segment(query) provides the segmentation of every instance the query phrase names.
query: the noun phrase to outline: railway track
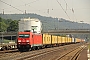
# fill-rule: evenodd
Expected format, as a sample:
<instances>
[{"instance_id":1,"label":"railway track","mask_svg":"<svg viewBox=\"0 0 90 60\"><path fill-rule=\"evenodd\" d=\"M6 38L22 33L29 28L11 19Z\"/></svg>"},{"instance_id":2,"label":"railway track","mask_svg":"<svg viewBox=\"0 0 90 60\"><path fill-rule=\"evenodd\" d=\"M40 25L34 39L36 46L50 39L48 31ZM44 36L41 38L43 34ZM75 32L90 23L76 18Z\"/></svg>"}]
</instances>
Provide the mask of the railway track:
<instances>
[{"instance_id":1,"label":"railway track","mask_svg":"<svg viewBox=\"0 0 90 60\"><path fill-rule=\"evenodd\" d=\"M22 53L18 51L18 52L13 52L13 53L11 53L9 52L9 53L0 54L0 60L6 60L7 59L8 60L9 59L9 60L37 60L38 59L38 60L42 60L43 59L43 60L46 60L49 59L49 60L53 60L53 59L49 59L49 58L51 58L51 57L48 57L48 56L53 53L54 56L56 53L60 52L61 53L62 52L68 51L68 49L72 49L74 47L80 46L80 44L71 44L72 45L60 46L60 47L54 47L54 48L46 48L47 49L35 50L35 51L22 52ZM67 49L67 50L64 50ZM57 51L59 51L57 52ZM46 58L48 58L46 59ZM51 55L52 56L52 55ZM46 57L47 56L47 57ZM53 57L52 57L53 58ZM55 59L56 59L56 58Z\"/></svg>"},{"instance_id":2,"label":"railway track","mask_svg":"<svg viewBox=\"0 0 90 60\"><path fill-rule=\"evenodd\" d=\"M37 56L29 57L29 58L23 60L61 60L61 59L56 59L62 56L63 54L66 55L66 52L67 54L80 47L79 47L76 48L76 47L73 49L74 46L73 47L69 47L69 49L67 48L66 49L61 48L61 49L55 50L55 51L54 50L49 52L43 53L43 54L36 55ZM72 57L74 58L73 60L75 60L76 58L74 58L75 55L73 57L72 54L71 55ZM78 57L79 54L77 52L76 57ZM70 51L68 51L69 49L73 49L73 50ZM66 60L65 58L63 60ZM67 60L69 60L68 58ZM76 52L73 52L76 53ZM67 56L70 57L70 56ZM66 50L66 49L68 49ZM20 59L20 60L22 60ZM81 46L80 46L81 47ZM79 52L79 51L78 51ZM56 55L57 55L57 56ZM63 56L64 57L64 56Z\"/></svg>"},{"instance_id":3,"label":"railway track","mask_svg":"<svg viewBox=\"0 0 90 60\"><path fill-rule=\"evenodd\" d=\"M78 60L79 55L81 51L85 48L84 44L83 46L81 46L70 51L64 54L56 59L54 60Z\"/></svg>"},{"instance_id":4,"label":"railway track","mask_svg":"<svg viewBox=\"0 0 90 60\"><path fill-rule=\"evenodd\" d=\"M37 53L26 56L25 56L22 58L16 59L19 60L24 60L22 59L26 60L30 60L36 57L37 57L50 53L60 50L61 49L56 48L58 49L54 49L53 51L53 49L49 49L49 50Z\"/></svg>"},{"instance_id":5,"label":"railway track","mask_svg":"<svg viewBox=\"0 0 90 60\"><path fill-rule=\"evenodd\" d=\"M0 51L0 54L7 53L12 53L19 52L18 49L14 49L12 50L8 50Z\"/></svg>"},{"instance_id":6,"label":"railway track","mask_svg":"<svg viewBox=\"0 0 90 60\"><path fill-rule=\"evenodd\" d=\"M40 52L41 53L36 53L22 57L18 59L15 60L37 60L38 57L41 57L51 53L59 51L64 50L64 47L61 48L57 48L53 49L53 48L46 51ZM40 58L39 58L40 60L42 59ZM68 45L67 47L69 47ZM71 46L70 48L72 48ZM74 47L74 46L73 45L73 47Z\"/></svg>"}]
</instances>

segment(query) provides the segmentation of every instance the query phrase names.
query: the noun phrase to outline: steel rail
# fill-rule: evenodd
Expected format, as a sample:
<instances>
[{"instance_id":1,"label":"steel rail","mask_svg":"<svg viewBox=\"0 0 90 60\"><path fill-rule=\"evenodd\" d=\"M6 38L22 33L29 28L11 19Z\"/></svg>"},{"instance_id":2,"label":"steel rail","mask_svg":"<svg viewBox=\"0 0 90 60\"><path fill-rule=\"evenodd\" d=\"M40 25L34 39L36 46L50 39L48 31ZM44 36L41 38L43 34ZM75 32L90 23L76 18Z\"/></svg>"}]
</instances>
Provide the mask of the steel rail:
<instances>
[{"instance_id":1,"label":"steel rail","mask_svg":"<svg viewBox=\"0 0 90 60\"><path fill-rule=\"evenodd\" d=\"M77 60L80 53L85 47L81 47L83 46L76 48L64 54L56 59L54 60Z\"/></svg>"}]
</instances>

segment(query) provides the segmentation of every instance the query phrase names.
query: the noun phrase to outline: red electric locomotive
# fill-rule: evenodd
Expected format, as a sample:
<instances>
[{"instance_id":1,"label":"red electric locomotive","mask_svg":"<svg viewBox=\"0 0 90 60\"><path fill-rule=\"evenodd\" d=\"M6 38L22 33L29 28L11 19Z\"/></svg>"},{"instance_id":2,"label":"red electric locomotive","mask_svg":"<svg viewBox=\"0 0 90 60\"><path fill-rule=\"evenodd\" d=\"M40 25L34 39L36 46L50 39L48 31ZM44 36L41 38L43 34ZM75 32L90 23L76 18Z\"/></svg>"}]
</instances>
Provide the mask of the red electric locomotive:
<instances>
[{"instance_id":1,"label":"red electric locomotive","mask_svg":"<svg viewBox=\"0 0 90 60\"><path fill-rule=\"evenodd\" d=\"M18 34L17 43L17 47L19 51L26 51L30 49L40 49L38 48L42 47L42 34L39 34L31 32L19 32Z\"/></svg>"}]
</instances>

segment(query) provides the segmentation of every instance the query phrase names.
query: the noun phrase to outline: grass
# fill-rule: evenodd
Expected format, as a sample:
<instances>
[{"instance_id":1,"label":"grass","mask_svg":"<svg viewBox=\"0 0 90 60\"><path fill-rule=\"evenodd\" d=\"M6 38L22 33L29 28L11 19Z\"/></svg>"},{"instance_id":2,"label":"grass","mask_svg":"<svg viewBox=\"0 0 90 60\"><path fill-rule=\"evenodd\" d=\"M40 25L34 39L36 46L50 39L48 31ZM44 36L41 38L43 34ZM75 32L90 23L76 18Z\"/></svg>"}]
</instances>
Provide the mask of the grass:
<instances>
[{"instance_id":1,"label":"grass","mask_svg":"<svg viewBox=\"0 0 90 60\"><path fill-rule=\"evenodd\" d=\"M7 40L5 39L1 42L5 43L7 43L11 42L11 40ZM14 41L12 40L12 42L16 42Z\"/></svg>"}]
</instances>

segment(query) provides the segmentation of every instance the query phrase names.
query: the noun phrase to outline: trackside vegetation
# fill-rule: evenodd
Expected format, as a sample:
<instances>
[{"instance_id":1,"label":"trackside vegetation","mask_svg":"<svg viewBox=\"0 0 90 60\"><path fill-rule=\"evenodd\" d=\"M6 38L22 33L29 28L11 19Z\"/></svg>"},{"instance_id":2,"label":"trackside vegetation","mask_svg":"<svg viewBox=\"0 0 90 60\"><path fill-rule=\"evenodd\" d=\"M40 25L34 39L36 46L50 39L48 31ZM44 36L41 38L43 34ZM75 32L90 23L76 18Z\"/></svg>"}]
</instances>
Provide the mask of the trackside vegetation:
<instances>
[{"instance_id":1,"label":"trackside vegetation","mask_svg":"<svg viewBox=\"0 0 90 60\"><path fill-rule=\"evenodd\" d=\"M6 19L4 19L0 17L0 32L17 32L18 30L18 22L19 20Z\"/></svg>"}]
</instances>

